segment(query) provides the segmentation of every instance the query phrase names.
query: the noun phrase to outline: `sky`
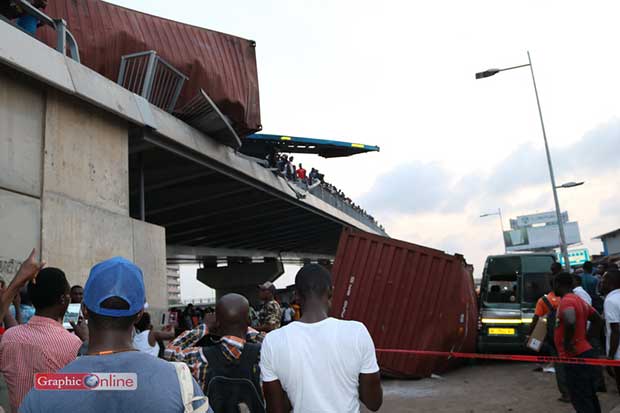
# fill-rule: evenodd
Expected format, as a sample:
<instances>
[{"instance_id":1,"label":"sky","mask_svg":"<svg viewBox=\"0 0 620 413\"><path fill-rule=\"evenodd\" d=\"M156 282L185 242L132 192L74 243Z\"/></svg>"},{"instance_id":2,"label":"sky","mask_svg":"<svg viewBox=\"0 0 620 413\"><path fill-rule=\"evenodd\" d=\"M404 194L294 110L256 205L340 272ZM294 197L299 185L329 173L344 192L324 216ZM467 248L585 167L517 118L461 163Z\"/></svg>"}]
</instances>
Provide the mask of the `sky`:
<instances>
[{"instance_id":1,"label":"sky","mask_svg":"<svg viewBox=\"0 0 620 413\"><path fill-rule=\"evenodd\" d=\"M502 209L505 227L511 217L554 209L531 75L528 68L512 70L487 79L475 80L474 73L489 68L501 68L527 63L527 50L531 51L557 182L586 181L584 186L559 191L560 205L580 226L583 245L598 254L603 246L592 237L620 227L620 209L616 205L620 168L620 56L617 52L619 2L608 1L435 1L431 2L344 0L229 0L225 2L144 0L114 0L118 4L149 13L256 40L262 119L265 133L335 139L380 145L381 152L329 160L311 156L298 157L307 167L318 167L330 181L379 219L392 237L464 255L480 275L486 255L504 251L498 217L480 218L480 214Z\"/></svg>"}]
</instances>

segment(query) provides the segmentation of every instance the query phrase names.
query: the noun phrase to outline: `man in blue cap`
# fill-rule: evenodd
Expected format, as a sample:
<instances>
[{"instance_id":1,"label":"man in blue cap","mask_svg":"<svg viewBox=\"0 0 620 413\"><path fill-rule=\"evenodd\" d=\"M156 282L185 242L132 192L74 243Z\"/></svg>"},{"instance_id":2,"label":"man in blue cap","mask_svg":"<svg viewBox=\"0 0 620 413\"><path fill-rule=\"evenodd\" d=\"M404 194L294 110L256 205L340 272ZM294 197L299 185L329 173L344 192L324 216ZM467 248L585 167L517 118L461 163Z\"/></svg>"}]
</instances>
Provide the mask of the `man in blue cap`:
<instances>
[{"instance_id":1,"label":"man in blue cap","mask_svg":"<svg viewBox=\"0 0 620 413\"><path fill-rule=\"evenodd\" d=\"M20 412L70 411L75 412L148 411L180 413L206 407L202 402L195 402L186 410L184 406L182 388L174 365L134 349L132 342L133 325L142 315L146 299L142 272L139 267L124 258L116 257L97 264L92 268L84 290L82 309L85 318L88 322L89 344L87 355L81 356L58 373L87 373L83 380L84 386L91 389L44 391L40 390L41 386L36 386L27 396L20 408ZM185 400L203 396L201 389L194 380L190 378L194 393L189 398L185 392Z\"/></svg>"}]
</instances>

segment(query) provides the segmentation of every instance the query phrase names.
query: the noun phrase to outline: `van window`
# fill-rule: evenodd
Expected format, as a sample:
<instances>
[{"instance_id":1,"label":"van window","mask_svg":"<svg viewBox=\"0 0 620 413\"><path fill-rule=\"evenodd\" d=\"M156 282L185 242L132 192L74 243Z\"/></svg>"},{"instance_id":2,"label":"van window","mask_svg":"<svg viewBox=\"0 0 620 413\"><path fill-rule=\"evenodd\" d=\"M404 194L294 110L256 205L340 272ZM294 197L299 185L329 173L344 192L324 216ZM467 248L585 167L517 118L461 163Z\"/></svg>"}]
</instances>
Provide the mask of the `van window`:
<instances>
[{"instance_id":1,"label":"van window","mask_svg":"<svg viewBox=\"0 0 620 413\"><path fill-rule=\"evenodd\" d=\"M488 303L515 303L519 302L519 296L518 279L516 274L507 274L505 275L493 275L489 276L489 280L484 301Z\"/></svg>"},{"instance_id":2,"label":"van window","mask_svg":"<svg viewBox=\"0 0 620 413\"><path fill-rule=\"evenodd\" d=\"M543 273L535 274L525 273L523 279L524 277L523 294L523 302L528 303L536 303L540 297L549 292L551 288L547 275Z\"/></svg>"},{"instance_id":3,"label":"van window","mask_svg":"<svg viewBox=\"0 0 620 413\"><path fill-rule=\"evenodd\" d=\"M522 256L523 264L523 273L532 273L545 274L550 273L550 267L555 261L552 256L526 256Z\"/></svg>"},{"instance_id":4,"label":"van window","mask_svg":"<svg viewBox=\"0 0 620 413\"><path fill-rule=\"evenodd\" d=\"M495 275L502 275L513 274L515 275L521 273L521 256L515 256L513 257L501 257L489 258L487 264L488 264L486 273L490 276Z\"/></svg>"}]
</instances>

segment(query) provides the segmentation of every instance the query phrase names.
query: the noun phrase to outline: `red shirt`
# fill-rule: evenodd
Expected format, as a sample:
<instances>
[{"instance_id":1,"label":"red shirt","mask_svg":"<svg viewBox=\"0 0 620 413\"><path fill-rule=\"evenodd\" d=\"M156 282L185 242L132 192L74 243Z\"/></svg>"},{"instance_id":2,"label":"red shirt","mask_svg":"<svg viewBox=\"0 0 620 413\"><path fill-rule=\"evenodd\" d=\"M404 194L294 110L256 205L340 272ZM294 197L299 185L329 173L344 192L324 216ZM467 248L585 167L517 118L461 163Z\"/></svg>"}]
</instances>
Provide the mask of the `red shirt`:
<instances>
[{"instance_id":1,"label":"red shirt","mask_svg":"<svg viewBox=\"0 0 620 413\"><path fill-rule=\"evenodd\" d=\"M306 170L302 168L298 168L300 169L297 169L297 174L298 178L302 180L306 178Z\"/></svg>"},{"instance_id":2,"label":"red shirt","mask_svg":"<svg viewBox=\"0 0 620 413\"><path fill-rule=\"evenodd\" d=\"M560 356L563 357L573 357L581 354L593 348L586 338L588 318L596 311L583 300L573 293L569 293L562 298L558 308L556 329L554 335L554 340ZM574 309L576 316L575 332L572 342L575 348L575 353L569 353L564 350L564 331L565 327L564 316L564 312L570 308Z\"/></svg>"},{"instance_id":3,"label":"red shirt","mask_svg":"<svg viewBox=\"0 0 620 413\"><path fill-rule=\"evenodd\" d=\"M0 344L0 369L5 378L9 390L10 402L13 411L16 412L24 397L33 386L35 373L44 372L56 372L75 359L82 344L81 340L75 335L66 331L60 323L52 319L34 315L28 323L10 328L3 334Z\"/></svg>"}]
</instances>

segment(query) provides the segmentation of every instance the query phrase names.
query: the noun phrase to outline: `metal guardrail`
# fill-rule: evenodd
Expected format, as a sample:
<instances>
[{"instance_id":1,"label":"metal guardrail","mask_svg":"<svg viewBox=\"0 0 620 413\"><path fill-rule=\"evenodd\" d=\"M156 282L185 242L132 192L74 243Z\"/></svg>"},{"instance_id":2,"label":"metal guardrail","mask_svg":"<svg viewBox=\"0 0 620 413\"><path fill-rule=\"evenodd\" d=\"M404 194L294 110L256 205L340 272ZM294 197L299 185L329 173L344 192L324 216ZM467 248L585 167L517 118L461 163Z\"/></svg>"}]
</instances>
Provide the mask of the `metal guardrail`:
<instances>
[{"instance_id":1,"label":"metal guardrail","mask_svg":"<svg viewBox=\"0 0 620 413\"><path fill-rule=\"evenodd\" d=\"M200 89L199 93L174 113L175 116L216 140L235 149L241 148L241 140L225 115L220 110L217 106L204 90Z\"/></svg>"},{"instance_id":2,"label":"metal guardrail","mask_svg":"<svg viewBox=\"0 0 620 413\"><path fill-rule=\"evenodd\" d=\"M142 96L154 105L168 112L172 112L175 108L183 86L188 77L163 59L157 55L156 51L150 51L140 52L122 56L117 83L127 89Z\"/></svg>"},{"instance_id":3,"label":"metal guardrail","mask_svg":"<svg viewBox=\"0 0 620 413\"><path fill-rule=\"evenodd\" d=\"M67 29L67 25L65 19L55 19L42 12L32 5L26 0L11 0L11 3L22 10L23 12L36 18L41 22L53 28L57 34L57 41L56 50L66 55L67 46L69 49L69 55L74 61L80 62L79 50L77 42L71 32Z\"/></svg>"},{"instance_id":4,"label":"metal guardrail","mask_svg":"<svg viewBox=\"0 0 620 413\"><path fill-rule=\"evenodd\" d=\"M387 235L385 231L374 221L368 216L352 207L351 205L338 196L330 192L321 185L315 183L315 185L309 186L304 182L298 181L288 181L293 183L304 191L306 191L319 198L325 202L340 210L348 215L372 228L373 228L385 235Z\"/></svg>"},{"instance_id":5,"label":"metal guardrail","mask_svg":"<svg viewBox=\"0 0 620 413\"><path fill-rule=\"evenodd\" d=\"M207 298L202 298L186 299L182 299L180 303L184 305L191 304L195 306L198 305L213 305L217 302L215 297L209 297Z\"/></svg>"}]
</instances>

